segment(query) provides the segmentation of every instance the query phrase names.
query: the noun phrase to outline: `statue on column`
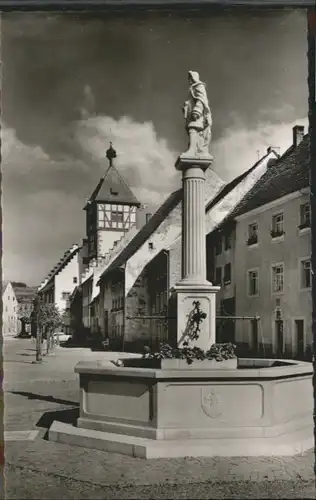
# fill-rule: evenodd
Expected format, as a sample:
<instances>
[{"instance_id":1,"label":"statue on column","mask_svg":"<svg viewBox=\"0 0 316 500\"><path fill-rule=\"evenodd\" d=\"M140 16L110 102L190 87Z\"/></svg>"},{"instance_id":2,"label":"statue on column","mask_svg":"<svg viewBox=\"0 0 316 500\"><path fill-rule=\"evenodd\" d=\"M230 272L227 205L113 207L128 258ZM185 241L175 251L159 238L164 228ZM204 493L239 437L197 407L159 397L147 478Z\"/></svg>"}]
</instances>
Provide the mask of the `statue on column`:
<instances>
[{"instance_id":1,"label":"statue on column","mask_svg":"<svg viewBox=\"0 0 316 500\"><path fill-rule=\"evenodd\" d=\"M206 89L206 85L200 80L199 73L190 70L188 74L189 88L189 98L184 104L183 111L186 124L186 128L189 138L189 148L184 154L184 156L194 157L209 156L209 147L211 139L211 131L212 119Z\"/></svg>"}]
</instances>

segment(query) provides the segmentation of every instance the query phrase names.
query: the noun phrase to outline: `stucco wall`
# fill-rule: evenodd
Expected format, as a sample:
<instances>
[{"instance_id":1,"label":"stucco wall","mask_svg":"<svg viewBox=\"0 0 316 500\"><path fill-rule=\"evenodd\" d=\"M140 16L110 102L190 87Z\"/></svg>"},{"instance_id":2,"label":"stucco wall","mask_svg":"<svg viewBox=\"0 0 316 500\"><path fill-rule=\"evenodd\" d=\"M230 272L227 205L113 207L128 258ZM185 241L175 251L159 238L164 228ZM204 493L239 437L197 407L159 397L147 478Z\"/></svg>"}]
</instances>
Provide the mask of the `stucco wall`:
<instances>
[{"instance_id":1,"label":"stucco wall","mask_svg":"<svg viewBox=\"0 0 316 500\"><path fill-rule=\"evenodd\" d=\"M309 258L311 251L311 239L309 230L301 232L299 228L300 204L308 201L308 195L299 194L295 199L288 199L282 203L273 206L260 213L249 213L246 217L238 221L236 239L236 255L235 278L237 290L236 297L236 315L259 315L261 319L259 326L259 341L269 345L275 343L274 332L275 310L277 304L276 300L279 299L282 316L284 323L284 336L286 349L294 347L295 337L295 319L304 319L305 331L305 345L311 343L311 320L312 304L310 290L300 290L300 258ZM276 294L272 293L272 264L284 262L284 292ZM284 227L285 235L282 241L273 241L270 234L272 219L273 214L284 211ZM259 269L259 296L250 298L247 293L247 272L251 269ZM248 247L246 243L248 232L248 223L257 222L259 226L259 242L257 246ZM236 336L239 341L249 341L250 329L246 323L236 323Z\"/></svg>"},{"instance_id":2,"label":"stucco wall","mask_svg":"<svg viewBox=\"0 0 316 500\"><path fill-rule=\"evenodd\" d=\"M125 297L125 341L128 342L137 340L141 338L146 339L150 338L150 322L146 319L136 319L136 317L149 314L149 296L147 286L147 274L145 269L137 278L128 292ZM127 318L131 317L131 319Z\"/></svg>"},{"instance_id":3,"label":"stucco wall","mask_svg":"<svg viewBox=\"0 0 316 500\"><path fill-rule=\"evenodd\" d=\"M218 292L216 296L216 306L217 314L220 314L221 301L235 296L235 286L236 282L235 271L235 258L236 236L234 229L231 234L231 248L225 251L224 238L224 234L221 235L222 243L222 251L219 255L215 255L215 267L214 272L217 267L221 267L222 271L222 283L217 285L222 287ZM231 263L231 279L230 283L224 283L224 271L225 265ZM214 248L212 247L207 247L207 252L214 253Z\"/></svg>"},{"instance_id":4,"label":"stucco wall","mask_svg":"<svg viewBox=\"0 0 316 500\"><path fill-rule=\"evenodd\" d=\"M79 282L79 263L78 256L79 255L75 254L65 267L55 276L55 304L57 308L61 311L65 310L67 302L67 299L62 298L62 292L72 293L75 288ZM74 283L74 278L76 278L78 282Z\"/></svg>"},{"instance_id":5,"label":"stucco wall","mask_svg":"<svg viewBox=\"0 0 316 500\"><path fill-rule=\"evenodd\" d=\"M124 236L125 232L123 231L99 230L97 234L97 240L98 256L103 256L109 252L114 246L114 242L119 240Z\"/></svg>"},{"instance_id":6,"label":"stucco wall","mask_svg":"<svg viewBox=\"0 0 316 500\"><path fill-rule=\"evenodd\" d=\"M178 237L181 232L181 203L175 207L143 245L133 254L126 264L126 273L125 294L127 295L134 283L145 267L160 251L169 247L174 240ZM151 250L149 243L153 244Z\"/></svg>"},{"instance_id":7,"label":"stucco wall","mask_svg":"<svg viewBox=\"0 0 316 500\"><path fill-rule=\"evenodd\" d=\"M82 318L83 324L85 328L89 328L90 326L90 305L92 290L92 277L89 278L89 279L85 281L82 285Z\"/></svg>"}]
</instances>

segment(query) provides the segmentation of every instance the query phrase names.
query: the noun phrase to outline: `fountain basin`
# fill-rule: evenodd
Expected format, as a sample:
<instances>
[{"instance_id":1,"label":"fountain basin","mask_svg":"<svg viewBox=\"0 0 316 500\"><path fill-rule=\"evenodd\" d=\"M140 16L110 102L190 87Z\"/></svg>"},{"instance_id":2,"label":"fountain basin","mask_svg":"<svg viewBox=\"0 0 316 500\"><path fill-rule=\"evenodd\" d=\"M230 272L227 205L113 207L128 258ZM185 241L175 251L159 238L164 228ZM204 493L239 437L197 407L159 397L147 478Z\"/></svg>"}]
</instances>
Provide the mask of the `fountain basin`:
<instances>
[{"instance_id":1,"label":"fountain basin","mask_svg":"<svg viewBox=\"0 0 316 500\"><path fill-rule=\"evenodd\" d=\"M75 427L55 421L49 431L49 440L80 445L145 458L195 456L224 456L293 455L313 447L313 429L312 364L288 360L238 359L238 369L202 368L203 361L194 369L195 362L188 368L147 368L116 366L108 362L79 362L75 368L80 378L80 417Z\"/></svg>"},{"instance_id":2,"label":"fountain basin","mask_svg":"<svg viewBox=\"0 0 316 500\"><path fill-rule=\"evenodd\" d=\"M214 359L196 360L191 364L188 364L185 359L170 359L166 358L160 359L136 358L129 358L127 359L121 360L124 367L128 367L147 368L168 370L173 369L189 369L194 370L201 369L205 370L214 369L237 369L237 358L229 359L224 360L219 362Z\"/></svg>"}]
</instances>

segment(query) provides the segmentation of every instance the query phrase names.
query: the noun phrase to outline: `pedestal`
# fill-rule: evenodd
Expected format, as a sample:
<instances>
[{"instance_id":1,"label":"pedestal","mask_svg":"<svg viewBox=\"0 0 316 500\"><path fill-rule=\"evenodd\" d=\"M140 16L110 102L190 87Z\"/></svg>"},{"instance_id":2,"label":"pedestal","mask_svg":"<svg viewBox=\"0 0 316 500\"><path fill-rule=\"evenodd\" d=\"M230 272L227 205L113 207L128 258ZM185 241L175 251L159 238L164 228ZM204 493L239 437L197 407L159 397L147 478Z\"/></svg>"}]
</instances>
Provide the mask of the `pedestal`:
<instances>
[{"instance_id":1,"label":"pedestal","mask_svg":"<svg viewBox=\"0 0 316 500\"><path fill-rule=\"evenodd\" d=\"M206 282L203 286L191 286L179 284L175 286L175 292L177 296L177 346L182 347L184 342L188 341L190 346L194 345L205 351L209 349L216 341L216 294L221 287L216 287L211 284ZM194 301L199 301L201 311L206 313L206 317L199 325L200 330L198 333L199 337L195 340L190 340L189 323L189 318L191 313L194 308Z\"/></svg>"}]
</instances>

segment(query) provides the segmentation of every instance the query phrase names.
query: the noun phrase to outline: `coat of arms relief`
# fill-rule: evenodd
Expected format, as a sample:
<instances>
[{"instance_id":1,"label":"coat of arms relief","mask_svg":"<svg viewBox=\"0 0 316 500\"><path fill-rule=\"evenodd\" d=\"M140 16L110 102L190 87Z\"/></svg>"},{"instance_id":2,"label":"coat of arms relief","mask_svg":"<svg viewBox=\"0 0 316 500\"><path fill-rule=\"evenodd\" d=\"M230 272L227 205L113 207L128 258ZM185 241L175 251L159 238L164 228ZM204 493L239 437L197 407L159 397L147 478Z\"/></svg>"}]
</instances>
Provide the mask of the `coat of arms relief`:
<instances>
[{"instance_id":1,"label":"coat of arms relief","mask_svg":"<svg viewBox=\"0 0 316 500\"><path fill-rule=\"evenodd\" d=\"M223 415L221 407L221 403L217 393L214 389L206 388L201 388L201 406L204 413L211 418L218 418Z\"/></svg>"}]
</instances>

